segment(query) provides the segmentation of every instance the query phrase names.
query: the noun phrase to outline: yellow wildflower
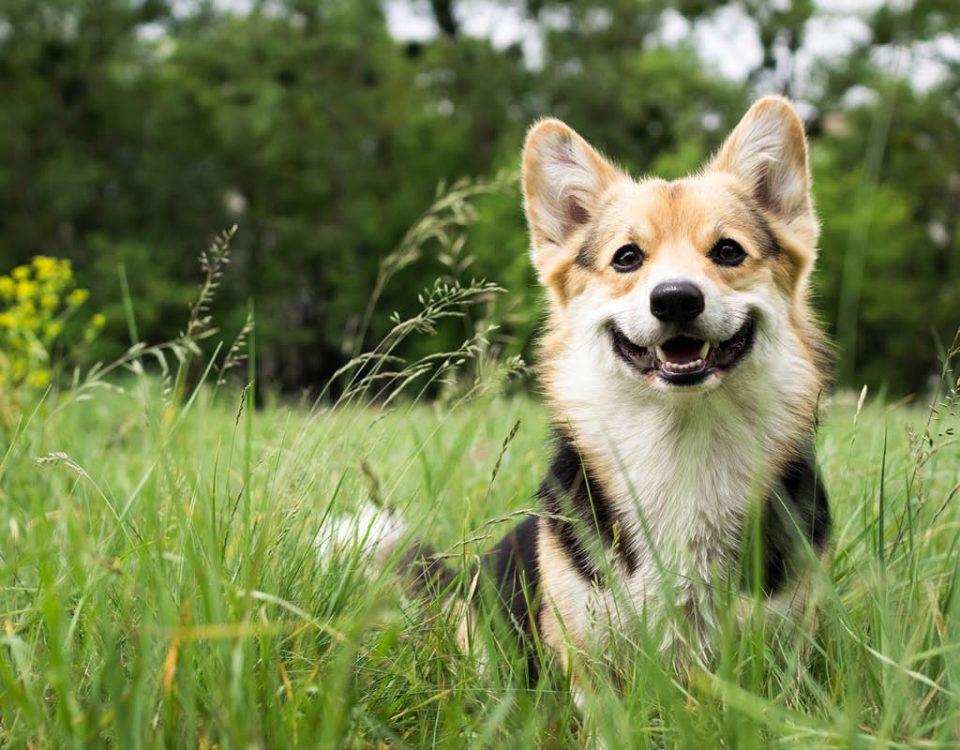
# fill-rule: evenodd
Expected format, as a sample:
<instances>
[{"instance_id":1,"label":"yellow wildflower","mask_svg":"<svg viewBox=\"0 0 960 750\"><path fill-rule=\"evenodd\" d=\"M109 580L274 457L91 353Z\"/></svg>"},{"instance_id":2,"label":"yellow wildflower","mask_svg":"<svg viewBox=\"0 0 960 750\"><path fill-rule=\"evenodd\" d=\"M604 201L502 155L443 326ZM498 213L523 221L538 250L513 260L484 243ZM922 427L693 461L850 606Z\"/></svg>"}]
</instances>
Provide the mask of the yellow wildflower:
<instances>
[{"instance_id":1,"label":"yellow wildflower","mask_svg":"<svg viewBox=\"0 0 960 750\"><path fill-rule=\"evenodd\" d=\"M67 305L71 306L78 306L87 300L89 296L89 291L82 288L76 288L66 298Z\"/></svg>"},{"instance_id":2,"label":"yellow wildflower","mask_svg":"<svg viewBox=\"0 0 960 750\"><path fill-rule=\"evenodd\" d=\"M14 311L17 315L17 324L21 327L30 331L36 331L39 327L40 319L37 313L36 307L32 300L28 300L21 303Z\"/></svg>"},{"instance_id":3,"label":"yellow wildflower","mask_svg":"<svg viewBox=\"0 0 960 750\"><path fill-rule=\"evenodd\" d=\"M57 260L48 256L36 256L32 262L33 267L35 271L35 277L40 281L51 279L58 275L59 269L59 264Z\"/></svg>"},{"instance_id":4,"label":"yellow wildflower","mask_svg":"<svg viewBox=\"0 0 960 750\"><path fill-rule=\"evenodd\" d=\"M51 344L63 335L65 329L62 321L58 319L57 312L67 306L71 312L89 298L89 290L76 288L70 261L41 255L33 258L29 265L18 266L7 275L0 276L0 382L7 392L43 390L51 383L57 368L51 367ZM105 323L104 315L97 313L90 318L80 337L65 343L69 346L92 340Z\"/></svg>"},{"instance_id":5,"label":"yellow wildflower","mask_svg":"<svg viewBox=\"0 0 960 750\"><path fill-rule=\"evenodd\" d=\"M21 301L28 300L36 296L38 288L36 282L24 279L17 282L16 287L16 298Z\"/></svg>"}]
</instances>

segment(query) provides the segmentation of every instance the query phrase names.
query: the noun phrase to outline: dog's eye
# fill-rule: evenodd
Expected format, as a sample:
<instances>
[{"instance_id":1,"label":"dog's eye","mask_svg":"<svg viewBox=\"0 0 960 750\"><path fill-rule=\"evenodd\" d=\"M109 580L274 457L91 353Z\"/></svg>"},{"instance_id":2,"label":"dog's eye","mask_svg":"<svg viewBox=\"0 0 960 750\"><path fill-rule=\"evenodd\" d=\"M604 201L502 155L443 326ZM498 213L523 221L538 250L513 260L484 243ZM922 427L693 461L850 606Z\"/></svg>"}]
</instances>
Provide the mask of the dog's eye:
<instances>
[{"instance_id":1,"label":"dog's eye","mask_svg":"<svg viewBox=\"0 0 960 750\"><path fill-rule=\"evenodd\" d=\"M738 266L745 260L746 254L741 245L735 241L730 239L720 239L709 253L710 258L718 265L725 266Z\"/></svg>"},{"instance_id":2,"label":"dog's eye","mask_svg":"<svg viewBox=\"0 0 960 750\"><path fill-rule=\"evenodd\" d=\"M631 243L621 247L615 252L612 262L612 267L617 271L623 273L631 272L636 270L641 266L645 256L637 244Z\"/></svg>"}]
</instances>

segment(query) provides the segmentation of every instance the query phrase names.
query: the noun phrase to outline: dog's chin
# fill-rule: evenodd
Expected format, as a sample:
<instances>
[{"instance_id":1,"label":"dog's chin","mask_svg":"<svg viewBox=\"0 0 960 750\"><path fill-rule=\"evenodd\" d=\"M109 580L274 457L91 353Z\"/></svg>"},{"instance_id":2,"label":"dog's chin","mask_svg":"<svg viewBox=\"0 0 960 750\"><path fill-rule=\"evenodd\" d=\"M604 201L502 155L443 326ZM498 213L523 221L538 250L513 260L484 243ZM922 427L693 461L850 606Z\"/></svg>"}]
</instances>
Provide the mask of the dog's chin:
<instances>
[{"instance_id":1,"label":"dog's chin","mask_svg":"<svg viewBox=\"0 0 960 750\"><path fill-rule=\"evenodd\" d=\"M615 324L611 323L609 330L614 353L634 375L658 390L682 393L701 391L717 387L749 355L753 345L756 329L756 321L750 316L731 337L723 341L713 342L690 335L677 335L648 346L642 346L634 342Z\"/></svg>"}]
</instances>

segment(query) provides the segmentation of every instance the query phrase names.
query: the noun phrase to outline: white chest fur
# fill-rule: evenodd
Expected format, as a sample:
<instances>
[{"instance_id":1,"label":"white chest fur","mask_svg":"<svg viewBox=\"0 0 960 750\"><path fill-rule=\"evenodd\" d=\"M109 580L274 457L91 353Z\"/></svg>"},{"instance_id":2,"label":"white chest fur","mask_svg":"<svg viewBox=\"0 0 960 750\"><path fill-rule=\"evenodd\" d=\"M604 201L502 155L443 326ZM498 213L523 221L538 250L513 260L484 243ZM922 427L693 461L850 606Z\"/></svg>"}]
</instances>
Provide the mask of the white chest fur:
<instances>
[{"instance_id":1,"label":"white chest fur","mask_svg":"<svg viewBox=\"0 0 960 750\"><path fill-rule=\"evenodd\" d=\"M735 413L723 399L707 399L673 408L652 407L619 409L599 422L575 420L576 436L592 459L600 463L597 469L624 528L624 538L631 541L638 564L631 586L640 595L653 580L655 571L675 577L677 583L708 582L739 549L743 520L750 505L763 491L768 480L770 461L763 447L768 443L765 426Z\"/></svg>"},{"instance_id":2,"label":"white chest fur","mask_svg":"<svg viewBox=\"0 0 960 750\"><path fill-rule=\"evenodd\" d=\"M551 393L568 427L600 481L624 529L623 538L632 544L637 566L625 584L638 609L654 609L660 593L671 590L681 606L690 603L720 575L728 575L740 549L744 519L751 505L764 496L785 446L796 442L806 428L801 400L809 381L808 363L784 353L785 347L760 339L753 356L716 390L683 394L640 394L631 380L609 377L609 367L587 365L597 360L571 351L552 382Z\"/></svg>"}]
</instances>

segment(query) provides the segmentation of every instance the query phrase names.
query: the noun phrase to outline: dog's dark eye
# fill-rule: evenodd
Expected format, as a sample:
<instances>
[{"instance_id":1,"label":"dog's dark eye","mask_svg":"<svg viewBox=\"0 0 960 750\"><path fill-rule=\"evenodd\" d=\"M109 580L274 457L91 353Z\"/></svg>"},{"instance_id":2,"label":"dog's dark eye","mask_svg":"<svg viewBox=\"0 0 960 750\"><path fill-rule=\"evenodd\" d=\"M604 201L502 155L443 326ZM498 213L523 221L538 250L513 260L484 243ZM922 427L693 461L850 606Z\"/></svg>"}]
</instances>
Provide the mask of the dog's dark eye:
<instances>
[{"instance_id":1,"label":"dog's dark eye","mask_svg":"<svg viewBox=\"0 0 960 750\"><path fill-rule=\"evenodd\" d=\"M718 265L725 266L738 266L745 260L746 254L741 245L735 241L730 239L720 239L710 252L709 255L714 262Z\"/></svg>"},{"instance_id":2,"label":"dog's dark eye","mask_svg":"<svg viewBox=\"0 0 960 750\"><path fill-rule=\"evenodd\" d=\"M617 271L623 273L631 272L636 270L641 266L644 259L644 254L634 242L621 247L615 252L612 262L612 267Z\"/></svg>"}]
</instances>

